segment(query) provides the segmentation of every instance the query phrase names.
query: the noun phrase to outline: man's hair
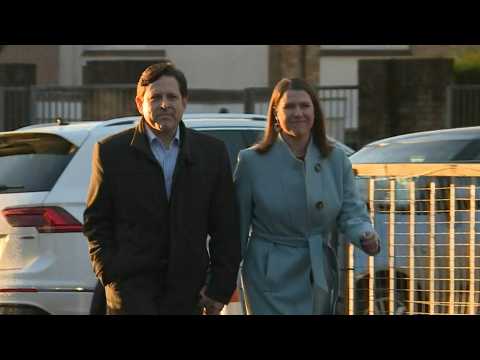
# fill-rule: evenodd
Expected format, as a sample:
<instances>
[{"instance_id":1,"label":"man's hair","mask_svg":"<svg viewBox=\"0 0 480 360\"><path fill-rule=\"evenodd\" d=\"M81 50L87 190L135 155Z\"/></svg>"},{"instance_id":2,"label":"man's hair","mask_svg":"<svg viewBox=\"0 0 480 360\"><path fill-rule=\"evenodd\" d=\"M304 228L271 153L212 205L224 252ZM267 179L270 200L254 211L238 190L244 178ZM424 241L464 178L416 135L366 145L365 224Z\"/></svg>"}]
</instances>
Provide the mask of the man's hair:
<instances>
[{"instance_id":1,"label":"man's hair","mask_svg":"<svg viewBox=\"0 0 480 360\"><path fill-rule=\"evenodd\" d=\"M177 80L182 97L186 98L188 95L187 81L183 72L176 68L174 64L171 60L165 58L156 63L151 65L144 70L139 79L137 86L137 97L143 98L146 90L146 87L156 81L163 76L169 76L173 77Z\"/></svg>"}]
</instances>

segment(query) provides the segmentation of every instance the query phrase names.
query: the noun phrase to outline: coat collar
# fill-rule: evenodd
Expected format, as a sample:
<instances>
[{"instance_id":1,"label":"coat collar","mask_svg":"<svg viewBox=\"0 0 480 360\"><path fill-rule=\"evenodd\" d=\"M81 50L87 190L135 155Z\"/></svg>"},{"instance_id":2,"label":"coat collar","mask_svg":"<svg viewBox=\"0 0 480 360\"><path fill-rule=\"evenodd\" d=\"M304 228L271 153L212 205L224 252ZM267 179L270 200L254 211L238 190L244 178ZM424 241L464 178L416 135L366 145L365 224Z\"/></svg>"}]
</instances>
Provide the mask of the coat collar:
<instances>
[{"instance_id":1,"label":"coat collar","mask_svg":"<svg viewBox=\"0 0 480 360\"><path fill-rule=\"evenodd\" d=\"M313 137L311 137L309 143L307 147L307 151L305 157L305 163L317 162L323 159L319 150L315 145L313 141ZM279 134L275 143L275 147L277 147L283 154L288 156L291 160L297 162L301 162L295 156L290 148L281 135Z\"/></svg>"},{"instance_id":2,"label":"coat collar","mask_svg":"<svg viewBox=\"0 0 480 360\"><path fill-rule=\"evenodd\" d=\"M165 147L162 143L148 126L144 126L144 129L146 133L149 144L152 146L152 143L157 142L159 143L163 150ZM180 140L180 129L178 125L177 128L174 138L171 143L170 146L178 146L179 148Z\"/></svg>"},{"instance_id":3,"label":"coat collar","mask_svg":"<svg viewBox=\"0 0 480 360\"><path fill-rule=\"evenodd\" d=\"M149 145L148 138L145 127L146 125L143 116L135 128L130 145L148 157L151 161L156 161L154 156ZM179 124L180 144L179 157L185 160L186 163L193 164L193 158L191 148L191 142L189 130L186 127L182 120Z\"/></svg>"}]
</instances>

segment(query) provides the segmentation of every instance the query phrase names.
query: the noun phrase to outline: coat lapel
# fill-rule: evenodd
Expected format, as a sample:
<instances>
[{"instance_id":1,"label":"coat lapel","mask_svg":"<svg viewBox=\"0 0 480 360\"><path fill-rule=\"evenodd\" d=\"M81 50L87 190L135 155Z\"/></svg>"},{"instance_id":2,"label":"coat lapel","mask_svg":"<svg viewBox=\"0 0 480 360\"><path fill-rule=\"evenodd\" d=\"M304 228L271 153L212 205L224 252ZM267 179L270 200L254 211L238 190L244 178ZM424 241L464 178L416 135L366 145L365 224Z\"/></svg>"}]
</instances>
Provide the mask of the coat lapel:
<instances>
[{"instance_id":1,"label":"coat lapel","mask_svg":"<svg viewBox=\"0 0 480 360\"><path fill-rule=\"evenodd\" d=\"M171 196L170 199L172 199L178 187L179 177L182 172L184 167L193 165L194 161L191 146L189 131L184 124L182 120L179 124L180 130L180 148L174 170L172 182ZM150 161L157 165L162 173L162 186L165 188L163 174L163 170L157 161L152 151L148 142L148 138L145 131L145 120L142 116L141 120L135 129L130 145L142 154Z\"/></svg>"},{"instance_id":2,"label":"coat lapel","mask_svg":"<svg viewBox=\"0 0 480 360\"><path fill-rule=\"evenodd\" d=\"M278 164L279 172L278 178L281 184L281 194L283 194L286 206L285 210L289 213L290 222L295 224L294 227L299 227L303 231L307 231L308 224L306 206L305 172L304 163L296 158L283 138L279 135L277 140L272 150L272 155L275 157L274 162Z\"/></svg>"},{"instance_id":3,"label":"coat lapel","mask_svg":"<svg viewBox=\"0 0 480 360\"><path fill-rule=\"evenodd\" d=\"M180 181L180 177L183 172L185 167L193 166L194 162L191 146L192 146L189 131L184 124L182 120L179 125L180 129L180 147L173 175L172 182L171 196L170 199L173 199L176 194Z\"/></svg>"},{"instance_id":4,"label":"coat lapel","mask_svg":"<svg viewBox=\"0 0 480 360\"><path fill-rule=\"evenodd\" d=\"M136 127L130 144L132 147L139 151L144 155L152 162L157 163L155 158L149 145L147 136L145 132L145 121L142 116L141 120Z\"/></svg>"},{"instance_id":5,"label":"coat lapel","mask_svg":"<svg viewBox=\"0 0 480 360\"><path fill-rule=\"evenodd\" d=\"M159 171L159 177L158 177L161 194L159 201L168 201L167 193L165 188L165 184L164 173L162 168L155 157L151 149L148 139L145 128L146 124L144 119L142 116L141 120L135 129L130 144L130 146L138 152L138 153L149 161L153 167Z\"/></svg>"}]
</instances>

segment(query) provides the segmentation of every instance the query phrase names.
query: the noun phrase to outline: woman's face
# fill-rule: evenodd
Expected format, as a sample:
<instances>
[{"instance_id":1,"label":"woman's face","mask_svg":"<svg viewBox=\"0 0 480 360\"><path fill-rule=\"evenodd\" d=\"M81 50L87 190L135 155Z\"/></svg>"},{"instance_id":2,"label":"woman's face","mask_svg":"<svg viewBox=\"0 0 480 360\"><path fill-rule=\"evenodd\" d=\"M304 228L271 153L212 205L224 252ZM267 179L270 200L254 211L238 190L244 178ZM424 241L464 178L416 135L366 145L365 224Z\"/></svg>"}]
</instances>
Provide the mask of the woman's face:
<instances>
[{"instance_id":1,"label":"woman's face","mask_svg":"<svg viewBox=\"0 0 480 360\"><path fill-rule=\"evenodd\" d=\"M276 108L276 112L280 127L282 132L293 137L306 137L310 135L314 122L314 109L313 104L309 95L305 90L287 90L281 98Z\"/></svg>"}]
</instances>

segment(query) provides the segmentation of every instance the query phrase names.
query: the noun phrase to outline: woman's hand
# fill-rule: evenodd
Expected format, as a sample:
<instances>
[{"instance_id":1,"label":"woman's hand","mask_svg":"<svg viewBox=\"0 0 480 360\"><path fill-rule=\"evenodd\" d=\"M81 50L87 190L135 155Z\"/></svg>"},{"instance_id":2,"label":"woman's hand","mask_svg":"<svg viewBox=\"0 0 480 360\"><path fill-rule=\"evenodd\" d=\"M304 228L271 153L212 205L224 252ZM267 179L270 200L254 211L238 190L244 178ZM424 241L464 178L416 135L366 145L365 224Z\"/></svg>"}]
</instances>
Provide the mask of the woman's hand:
<instances>
[{"instance_id":1,"label":"woman's hand","mask_svg":"<svg viewBox=\"0 0 480 360\"><path fill-rule=\"evenodd\" d=\"M362 250L370 256L374 256L378 254L380 251L380 244L379 239L380 241L378 234L375 232L365 232L362 236L360 240Z\"/></svg>"}]
</instances>

